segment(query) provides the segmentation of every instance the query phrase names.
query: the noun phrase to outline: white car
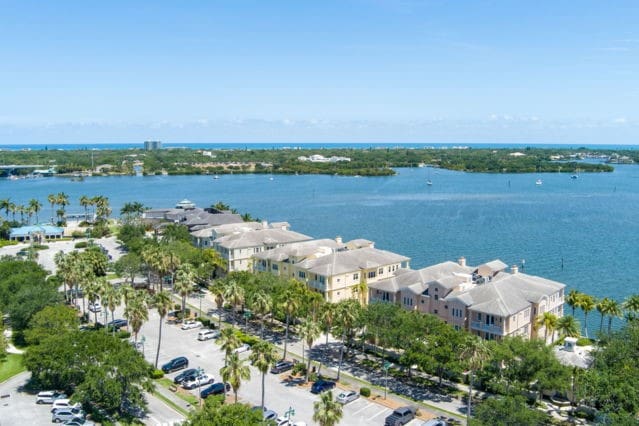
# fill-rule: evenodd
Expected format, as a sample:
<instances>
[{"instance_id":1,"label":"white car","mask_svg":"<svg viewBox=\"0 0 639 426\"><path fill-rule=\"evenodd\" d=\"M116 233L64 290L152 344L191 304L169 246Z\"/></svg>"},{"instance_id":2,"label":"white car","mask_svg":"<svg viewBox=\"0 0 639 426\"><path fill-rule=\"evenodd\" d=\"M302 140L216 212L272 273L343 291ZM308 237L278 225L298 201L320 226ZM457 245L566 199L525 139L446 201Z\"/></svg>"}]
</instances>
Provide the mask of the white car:
<instances>
[{"instance_id":1,"label":"white car","mask_svg":"<svg viewBox=\"0 0 639 426\"><path fill-rule=\"evenodd\" d=\"M181 327L182 330L187 330L194 329L202 327L202 323L198 321L189 320L184 322L183 323Z\"/></svg>"},{"instance_id":2,"label":"white car","mask_svg":"<svg viewBox=\"0 0 639 426\"><path fill-rule=\"evenodd\" d=\"M342 404L346 404L355 400L359 398L359 394L357 392L353 391L345 391L340 393L339 393L336 399L337 402Z\"/></svg>"},{"instance_id":3,"label":"white car","mask_svg":"<svg viewBox=\"0 0 639 426\"><path fill-rule=\"evenodd\" d=\"M55 391L42 391L37 394L36 400L36 404L53 404L56 400L61 399L66 399L67 395L61 392Z\"/></svg>"},{"instance_id":4,"label":"white car","mask_svg":"<svg viewBox=\"0 0 639 426\"><path fill-rule=\"evenodd\" d=\"M98 301L91 303L89 303L89 308L88 306L89 311L93 312L98 313L102 311L102 308L100 302L96 302Z\"/></svg>"},{"instance_id":5,"label":"white car","mask_svg":"<svg viewBox=\"0 0 639 426\"><path fill-rule=\"evenodd\" d=\"M252 348L251 347L250 345L245 343L246 344L243 344L239 347L235 349L234 350L233 352L238 354L244 352L248 351Z\"/></svg>"},{"instance_id":6,"label":"white car","mask_svg":"<svg viewBox=\"0 0 639 426\"><path fill-rule=\"evenodd\" d=\"M182 383L183 388L188 389L192 389L213 383L214 381L214 376L207 374L203 374L195 378L190 379Z\"/></svg>"},{"instance_id":7,"label":"white car","mask_svg":"<svg viewBox=\"0 0 639 426\"><path fill-rule=\"evenodd\" d=\"M288 418L286 417L281 416L276 418L275 421L275 425L280 426L285 426L290 425L290 422Z\"/></svg>"},{"instance_id":8,"label":"white car","mask_svg":"<svg viewBox=\"0 0 639 426\"><path fill-rule=\"evenodd\" d=\"M61 398L54 401L52 405L51 413L53 413L58 410L63 409L72 409L76 408L77 409L81 408L81 404L79 403L72 404L69 399L65 399Z\"/></svg>"}]
</instances>

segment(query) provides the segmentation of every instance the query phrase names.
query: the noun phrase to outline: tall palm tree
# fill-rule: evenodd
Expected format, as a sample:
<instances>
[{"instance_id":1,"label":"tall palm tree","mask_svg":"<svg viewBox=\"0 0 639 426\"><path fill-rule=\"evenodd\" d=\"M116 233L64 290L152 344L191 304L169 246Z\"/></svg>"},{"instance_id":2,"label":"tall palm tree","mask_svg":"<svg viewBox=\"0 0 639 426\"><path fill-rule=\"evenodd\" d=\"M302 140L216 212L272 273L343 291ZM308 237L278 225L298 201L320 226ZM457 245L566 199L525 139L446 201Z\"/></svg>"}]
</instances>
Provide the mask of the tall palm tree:
<instances>
[{"instance_id":1,"label":"tall palm tree","mask_svg":"<svg viewBox=\"0 0 639 426\"><path fill-rule=\"evenodd\" d=\"M58 251L54 256L54 262L56 266L56 275L62 279L64 289L65 299L68 299L67 287L69 283L70 275L69 269L70 265L68 258L63 251Z\"/></svg>"},{"instance_id":2,"label":"tall palm tree","mask_svg":"<svg viewBox=\"0 0 639 426\"><path fill-rule=\"evenodd\" d=\"M368 296L368 288L367 281L365 276L366 272L362 270L360 282L353 288L353 292L356 296L362 306L365 306L367 304Z\"/></svg>"},{"instance_id":3,"label":"tall palm tree","mask_svg":"<svg viewBox=\"0 0 639 426\"><path fill-rule=\"evenodd\" d=\"M245 364L246 360L245 359L241 359L237 353L232 353L228 360L228 364L220 369L220 374L224 382L229 383L233 389L234 395L234 402L237 403L237 394L240 388L242 381L250 379L250 368Z\"/></svg>"},{"instance_id":4,"label":"tall palm tree","mask_svg":"<svg viewBox=\"0 0 639 426\"><path fill-rule=\"evenodd\" d=\"M639 294L629 295L624 301L622 307L626 312L628 318L633 320L637 318L637 313L639 313Z\"/></svg>"},{"instance_id":5,"label":"tall palm tree","mask_svg":"<svg viewBox=\"0 0 639 426\"><path fill-rule=\"evenodd\" d=\"M460 360L468 366L469 370L469 385L468 404L466 413L467 419L467 425L470 424L470 418L472 407L472 390L474 373L482 368L484 364L490 357L490 352L489 348L484 340L474 335L467 335L462 345L462 349L460 353Z\"/></svg>"},{"instance_id":6,"label":"tall palm tree","mask_svg":"<svg viewBox=\"0 0 639 426\"><path fill-rule=\"evenodd\" d=\"M584 334L587 339L588 337L588 328L587 321L588 313L594 309L596 305L596 300L593 296L586 294L582 294L579 298L578 302L576 306L583 310L584 316Z\"/></svg>"},{"instance_id":7,"label":"tall palm tree","mask_svg":"<svg viewBox=\"0 0 639 426\"><path fill-rule=\"evenodd\" d=\"M261 340L252 346L252 351L249 358L253 366L255 366L260 372L262 376L261 387L262 396L261 397L261 405L262 411L264 411L265 389L265 377L270 367L276 363L277 359L277 353L275 347L270 343Z\"/></svg>"},{"instance_id":8,"label":"tall palm tree","mask_svg":"<svg viewBox=\"0 0 639 426\"><path fill-rule=\"evenodd\" d=\"M51 206L51 220L52 224L54 224L55 212L54 206L57 205L58 198L57 197L55 194L49 194L47 198L47 199Z\"/></svg>"},{"instance_id":9,"label":"tall palm tree","mask_svg":"<svg viewBox=\"0 0 639 426\"><path fill-rule=\"evenodd\" d=\"M537 317L535 324L536 328L544 328L544 343L547 344L548 333L551 332L553 337L550 343L554 342L554 334L557 324L558 319L556 315L551 312L545 312L542 316Z\"/></svg>"},{"instance_id":10,"label":"tall palm tree","mask_svg":"<svg viewBox=\"0 0 639 426\"><path fill-rule=\"evenodd\" d=\"M621 305L615 299L611 299L607 307L608 322L607 331L610 336L612 324L613 319L616 317L618 318L622 316L622 312Z\"/></svg>"},{"instance_id":11,"label":"tall palm tree","mask_svg":"<svg viewBox=\"0 0 639 426\"><path fill-rule=\"evenodd\" d=\"M265 316L271 311L273 302L271 297L262 291L258 291L254 296L251 304L251 308L254 312L260 316L260 338L263 339L264 337L264 324Z\"/></svg>"},{"instance_id":12,"label":"tall palm tree","mask_svg":"<svg viewBox=\"0 0 639 426\"><path fill-rule=\"evenodd\" d=\"M114 312L116 308L120 305L122 298L122 294L119 288L112 285L110 285L105 288L103 293L101 297L104 306L105 312L110 311L112 321L114 321ZM115 328L114 326L111 333L115 334ZM107 329L105 326L105 330Z\"/></svg>"},{"instance_id":13,"label":"tall palm tree","mask_svg":"<svg viewBox=\"0 0 639 426\"><path fill-rule=\"evenodd\" d=\"M343 361L344 350L346 342L347 333L354 327L357 317L355 306L359 305L354 305L348 301L343 301L338 303L336 310L336 316L335 321L341 332L341 337L340 354L338 366L337 378L338 382L340 378L341 368Z\"/></svg>"},{"instance_id":14,"label":"tall palm tree","mask_svg":"<svg viewBox=\"0 0 639 426\"><path fill-rule=\"evenodd\" d=\"M153 307L155 307L160 317L159 326L159 331L157 348L155 360L155 368L157 369L162 336L162 328L164 319L172 307L172 298L170 294L165 291L157 292L153 297L152 302Z\"/></svg>"},{"instance_id":15,"label":"tall palm tree","mask_svg":"<svg viewBox=\"0 0 639 426\"><path fill-rule=\"evenodd\" d=\"M320 325L322 330L325 334L326 341L325 344L327 350L328 348L329 336L333 328L336 312L336 305L331 303L327 303L322 306L322 310L320 316ZM318 374L321 372L322 362L320 358L320 362L318 370Z\"/></svg>"},{"instance_id":16,"label":"tall palm tree","mask_svg":"<svg viewBox=\"0 0 639 426\"><path fill-rule=\"evenodd\" d=\"M565 337L580 337L580 325L578 321L573 316L567 315L558 319L557 324L556 330L558 331L560 336Z\"/></svg>"},{"instance_id":17,"label":"tall palm tree","mask_svg":"<svg viewBox=\"0 0 639 426\"><path fill-rule=\"evenodd\" d=\"M79 199L80 206L81 205L84 209L85 213L84 218L85 216L85 221L88 222L88 208L91 204L91 199L86 195L82 195Z\"/></svg>"},{"instance_id":18,"label":"tall palm tree","mask_svg":"<svg viewBox=\"0 0 639 426\"><path fill-rule=\"evenodd\" d=\"M241 341L237 335L235 329L232 327L226 327L220 331L220 335L217 341L221 348L225 353L225 366L230 356L236 348L237 349L241 344Z\"/></svg>"},{"instance_id":19,"label":"tall palm tree","mask_svg":"<svg viewBox=\"0 0 639 426\"><path fill-rule=\"evenodd\" d=\"M332 391L328 391L321 394L319 401L314 402L314 408L313 421L317 422L321 426L334 426L339 423L343 415L343 406L334 400Z\"/></svg>"},{"instance_id":20,"label":"tall palm tree","mask_svg":"<svg viewBox=\"0 0 639 426\"><path fill-rule=\"evenodd\" d=\"M599 334L603 333L603 325L605 317L608 315L614 301L607 296L596 303L596 309L600 315L600 325Z\"/></svg>"},{"instance_id":21,"label":"tall palm tree","mask_svg":"<svg viewBox=\"0 0 639 426\"><path fill-rule=\"evenodd\" d=\"M134 296L128 300L125 308L124 315L128 321L134 334L134 342L137 344L139 332L144 322L148 320L149 309L146 294L142 292L136 292Z\"/></svg>"},{"instance_id":22,"label":"tall palm tree","mask_svg":"<svg viewBox=\"0 0 639 426\"><path fill-rule=\"evenodd\" d=\"M29 205L33 212L36 216L36 223L39 223L39 219L38 214L40 210L41 212L42 206L42 204L36 199L32 199L29 201Z\"/></svg>"},{"instance_id":23,"label":"tall palm tree","mask_svg":"<svg viewBox=\"0 0 639 426\"><path fill-rule=\"evenodd\" d=\"M221 283L219 282L210 286L209 289L214 298L215 303L218 311L218 329L221 329L222 311L224 303L224 294L225 290Z\"/></svg>"},{"instance_id":24,"label":"tall palm tree","mask_svg":"<svg viewBox=\"0 0 639 426\"><path fill-rule=\"evenodd\" d=\"M0 210L4 210L5 212L6 219L8 220L8 216L10 203L11 203L9 198L4 198L6 199L0 199Z\"/></svg>"},{"instance_id":25,"label":"tall palm tree","mask_svg":"<svg viewBox=\"0 0 639 426\"><path fill-rule=\"evenodd\" d=\"M572 315L574 318L575 314L575 308L579 306L578 305L582 293L574 289L571 289L568 294L565 298L565 302L572 308Z\"/></svg>"},{"instance_id":26,"label":"tall palm tree","mask_svg":"<svg viewBox=\"0 0 639 426\"><path fill-rule=\"evenodd\" d=\"M284 300L281 305L286 317L286 324L284 344L284 348L283 359L285 359L287 354L287 347L289 335L290 323L291 317L293 313L297 311L301 305L298 293L292 289L289 289L285 291L283 298Z\"/></svg>"},{"instance_id":27,"label":"tall palm tree","mask_svg":"<svg viewBox=\"0 0 639 426\"><path fill-rule=\"evenodd\" d=\"M67 205L69 205L69 196L63 192L61 192L56 195L57 199L57 204L60 205L62 211L64 212Z\"/></svg>"},{"instance_id":28,"label":"tall palm tree","mask_svg":"<svg viewBox=\"0 0 639 426\"><path fill-rule=\"evenodd\" d=\"M237 307L242 305L244 302L244 290L235 280L229 280L225 286L224 299L232 305L233 309L234 317L237 313Z\"/></svg>"},{"instance_id":29,"label":"tall palm tree","mask_svg":"<svg viewBox=\"0 0 639 426\"><path fill-rule=\"evenodd\" d=\"M318 322L314 321L312 318L308 317L301 321L299 329L300 336L306 343L308 347L308 356L306 373L305 377L305 381L308 382L309 375L310 371L311 357L311 352L312 346L314 342L321 334L321 330Z\"/></svg>"},{"instance_id":30,"label":"tall palm tree","mask_svg":"<svg viewBox=\"0 0 639 426\"><path fill-rule=\"evenodd\" d=\"M95 276L91 276L91 278L84 282L83 291L84 289L84 296L89 300L90 304L94 304L97 300L99 296L99 284ZM97 311L93 308L94 314L94 324L97 325Z\"/></svg>"},{"instance_id":31,"label":"tall palm tree","mask_svg":"<svg viewBox=\"0 0 639 426\"><path fill-rule=\"evenodd\" d=\"M182 300L182 318L184 318L186 314L185 306L186 304L186 298L193 290L195 276L193 268L191 264L184 264L179 266L176 274L176 278L175 282L173 286L173 290L181 296Z\"/></svg>"}]
</instances>

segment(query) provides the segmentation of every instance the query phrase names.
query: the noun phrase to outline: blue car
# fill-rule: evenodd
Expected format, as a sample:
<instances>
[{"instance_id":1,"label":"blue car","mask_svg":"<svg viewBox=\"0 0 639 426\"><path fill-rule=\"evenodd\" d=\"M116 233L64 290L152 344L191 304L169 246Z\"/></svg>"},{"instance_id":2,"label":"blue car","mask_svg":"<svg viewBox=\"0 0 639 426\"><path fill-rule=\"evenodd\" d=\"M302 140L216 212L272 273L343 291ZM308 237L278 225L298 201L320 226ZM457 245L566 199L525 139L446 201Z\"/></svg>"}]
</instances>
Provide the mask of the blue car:
<instances>
[{"instance_id":1,"label":"blue car","mask_svg":"<svg viewBox=\"0 0 639 426\"><path fill-rule=\"evenodd\" d=\"M319 394L332 389L335 387L335 382L331 381L322 380L318 380L313 384L311 388L311 392L314 394Z\"/></svg>"},{"instance_id":2,"label":"blue car","mask_svg":"<svg viewBox=\"0 0 639 426\"><path fill-rule=\"evenodd\" d=\"M178 370L183 369L188 367L189 363L187 357L177 357L162 366L161 368L164 373L169 373Z\"/></svg>"},{"instance_id":3,"label":"blue car","mask_svg":"<svg viewBox=\"0 0 639 426\"><path fill-rule=\"evenodd\" d=\"M231 387L228 383L217 382L202 390L200 394L201 398L205 398L211 395L223 394L227 391L229 391Z\"/></svg>"}]
</instances>

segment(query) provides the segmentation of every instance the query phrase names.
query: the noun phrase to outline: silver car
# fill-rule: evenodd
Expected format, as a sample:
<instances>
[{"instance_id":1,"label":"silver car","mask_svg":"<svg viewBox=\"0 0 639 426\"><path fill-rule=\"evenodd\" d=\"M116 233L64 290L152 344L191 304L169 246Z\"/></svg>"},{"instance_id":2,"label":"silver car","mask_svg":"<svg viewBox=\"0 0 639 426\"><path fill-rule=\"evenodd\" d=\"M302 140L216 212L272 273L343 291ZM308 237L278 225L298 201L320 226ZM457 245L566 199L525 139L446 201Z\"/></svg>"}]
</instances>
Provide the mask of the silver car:
<instances>
[{"instance_id":1,"label":"silver car","mask_svg":"<svg viewBox=\"0 0 639 426\"><path fill-rule=\"evenodd\" d=\"M80 409L72 409L59 409L55 411L52 415L52 422L56 423L65 422L77 418L85 418L85 413Z\"/></svg>"},{"instance_id":2,"label":"silver car","mask_svg":"<svg viewBox=\"0 0 639 426\"><path fill-rule=\"evenodd\" d=\"M354 391L344 391L337 395L336 400L337 402L342 404L346 404L355 400L359 398L359 394Z\"/></svg>"}]
</instances>

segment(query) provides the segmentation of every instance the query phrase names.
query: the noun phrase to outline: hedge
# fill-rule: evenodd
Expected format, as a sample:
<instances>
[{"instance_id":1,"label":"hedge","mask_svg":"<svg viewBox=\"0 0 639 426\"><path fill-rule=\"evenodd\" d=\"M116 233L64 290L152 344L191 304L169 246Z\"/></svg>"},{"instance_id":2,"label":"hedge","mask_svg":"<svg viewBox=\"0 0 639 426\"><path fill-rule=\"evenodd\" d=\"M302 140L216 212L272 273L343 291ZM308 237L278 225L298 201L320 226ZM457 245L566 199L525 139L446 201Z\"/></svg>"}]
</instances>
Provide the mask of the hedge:
<instances>
[{"instance_id":1,"label":"hedge","mask_svg":"<svg viewBox=\"0 0 639 426\"><path fill-rule=\"evenodd\" d=\"M154 369L151 373L151 378L154 379L159 379L163 377L164 376L164 372L163 371L158 369Z\"/></svg>"},{"instance_id":2,"label":"hedge","mask_svg":"<svg viewBox=\"0 0 639 426\"><path fill-rule=\"evenodd\" d=\"M366 387L362 387L361 389L360 387L360 395L364 397L370 397L371 393L371 392L370 388Z\"/></svg>"},{"instance_id":3,"label":"hedge","mask_svg":"<svg viewBox=\"0 0 639 426\"><path fill-rule=\"evenodd\" d=\"M86 241L83 241L76 243L74 247L78 249L85 248L89 245L88 244Z\"/></svg>"}]
</instances>

